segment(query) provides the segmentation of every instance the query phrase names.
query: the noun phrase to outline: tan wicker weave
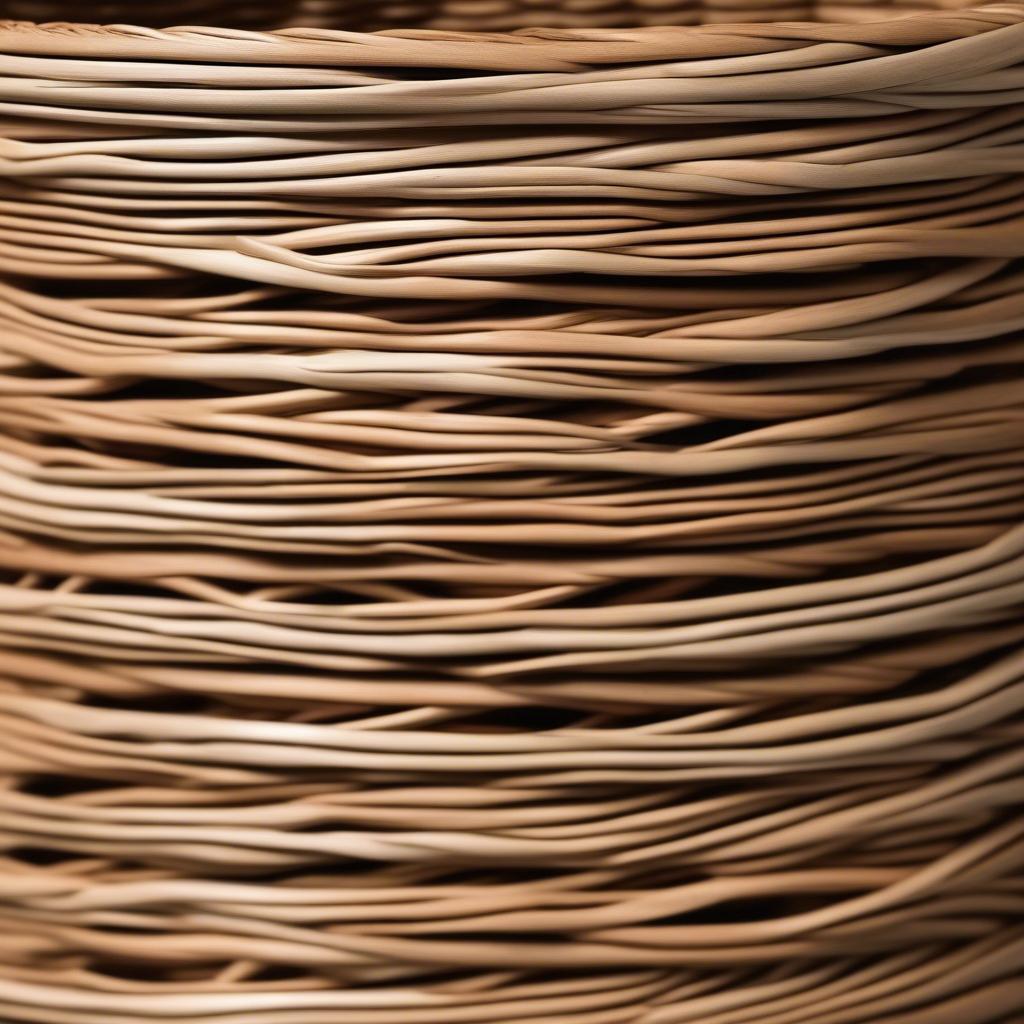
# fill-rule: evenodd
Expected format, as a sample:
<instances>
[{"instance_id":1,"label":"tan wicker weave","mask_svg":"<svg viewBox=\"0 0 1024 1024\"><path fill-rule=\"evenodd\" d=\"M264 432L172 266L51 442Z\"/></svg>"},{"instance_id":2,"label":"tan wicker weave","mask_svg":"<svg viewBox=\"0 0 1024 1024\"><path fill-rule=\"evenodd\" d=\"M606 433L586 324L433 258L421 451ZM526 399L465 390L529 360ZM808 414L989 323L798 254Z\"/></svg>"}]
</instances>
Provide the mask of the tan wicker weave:
<instances>
[{"instance_id":1,"label":"tan wicker weave","mask_svg":"<svg viewBox=\"0 0 1024 1024\"><path fill-rule=\"evenodd\" d=\"M0 644L8 651L0 672L0 1022L26 1024L1008 1024L1024 1021L1024 726L1024 6L740 0L283 0L279 2L2 0L0 32Z\"/></svg>"}]
</instances>

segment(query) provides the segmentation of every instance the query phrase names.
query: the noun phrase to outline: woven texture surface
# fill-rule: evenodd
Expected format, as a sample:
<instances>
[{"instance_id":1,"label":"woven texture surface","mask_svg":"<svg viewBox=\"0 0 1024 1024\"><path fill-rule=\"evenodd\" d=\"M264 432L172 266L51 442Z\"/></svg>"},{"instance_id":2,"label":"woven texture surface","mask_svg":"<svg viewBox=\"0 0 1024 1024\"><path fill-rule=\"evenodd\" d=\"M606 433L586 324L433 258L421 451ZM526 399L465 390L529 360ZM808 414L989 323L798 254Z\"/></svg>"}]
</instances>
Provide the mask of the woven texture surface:
<instances>
[{"instance_id":1,"label":"woven texture surface","mask_svg":"<svg viewBox=\"0 0 1024 1024\"><path fill-rule=\"evenodd\" d=\"M296 3L281 11L163 0L146 17L223 27L167 29L27 23L69 16L69 4L8 0L0 27L0 671L0 1020L28 1024L1018 1024L1024 1017L1024 823L1020 815L1024 748L1024 6L1005 3L966 11L860 5L419 3ZM108 3L95 16L118 21L138 5Z\"/></svg>"}]
</instances>

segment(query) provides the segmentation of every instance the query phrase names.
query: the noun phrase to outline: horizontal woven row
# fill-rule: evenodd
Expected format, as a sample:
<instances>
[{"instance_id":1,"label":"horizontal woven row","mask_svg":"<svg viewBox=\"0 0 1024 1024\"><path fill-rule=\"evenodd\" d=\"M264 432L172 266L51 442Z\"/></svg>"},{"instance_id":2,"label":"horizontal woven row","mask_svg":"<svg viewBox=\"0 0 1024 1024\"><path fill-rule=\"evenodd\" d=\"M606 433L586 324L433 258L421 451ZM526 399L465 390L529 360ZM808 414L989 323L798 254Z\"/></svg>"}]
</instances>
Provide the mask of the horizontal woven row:
<instances>
[{"instance_id":1,"label":"horizontal woven row","mask_svg":"<svg viewBox=\"0 0 1024 1024\"><path fill-rule=\"evenodd\" d=\"M1019 1024L1024 1017L1024 818L1024 6L930 12L856 5L474 3L214 5L168 0L147 10L148 24L221 24L221 29L0 23L0 730L0 1020L29 1024ZM34 20L74 16L61 5L9 1L0 16ZM130 20L117 3L94 16Z\"/></svg>"}]
</instances>

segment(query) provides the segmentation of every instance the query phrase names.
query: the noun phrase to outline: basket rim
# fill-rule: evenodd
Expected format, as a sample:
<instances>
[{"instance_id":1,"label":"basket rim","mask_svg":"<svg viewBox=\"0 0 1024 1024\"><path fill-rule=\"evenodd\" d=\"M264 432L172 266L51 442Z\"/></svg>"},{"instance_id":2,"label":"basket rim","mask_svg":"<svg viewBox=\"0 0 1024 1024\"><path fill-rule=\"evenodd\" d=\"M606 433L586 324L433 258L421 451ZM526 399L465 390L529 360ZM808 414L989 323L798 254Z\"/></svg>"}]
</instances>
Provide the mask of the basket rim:
<instances>
[{"instance_id":1,"label":"basket rim","mask_svg":"<svg viewBox=\"0 0 1024 1024\"><path fill-rule=\"evenodd\" d=\"M426 67L524 72L547 70L569 71L592 65L744 56L822 43L923 47L948 42L1024 23L1024 3L1011 2L895 15L864 22L791 21L580 29L532 27L506 32L470 32L411 28L361 32L340 29L294 28L258 31L198 25L179 25L156 29L136 25L0 20L0 52L56 57L88 57L97 63L119 59L192 60L222 63Z\"/></svg>"}]
</instances>

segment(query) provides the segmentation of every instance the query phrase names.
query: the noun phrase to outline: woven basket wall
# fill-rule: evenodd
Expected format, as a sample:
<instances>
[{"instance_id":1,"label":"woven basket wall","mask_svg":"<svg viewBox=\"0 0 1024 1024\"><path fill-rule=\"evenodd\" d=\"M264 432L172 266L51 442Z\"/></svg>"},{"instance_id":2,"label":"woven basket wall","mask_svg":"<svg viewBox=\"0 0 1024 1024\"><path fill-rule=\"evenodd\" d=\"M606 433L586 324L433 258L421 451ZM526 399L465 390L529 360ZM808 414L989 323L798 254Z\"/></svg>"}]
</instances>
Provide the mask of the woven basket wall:
<instances>
[{"instance_id":1,"label":"woven basket wall","mask_svg":"<svg viewBox=\"0 0 1024 1024\"><path fill-rule=\"evenodd\" d=\"M0 776L0 1022L19 1024L1017 1024L1024 1022L1024 726L1024 7L747 0L355 0L4 1L0 39Z\"/></svg>"}]
</instances>

